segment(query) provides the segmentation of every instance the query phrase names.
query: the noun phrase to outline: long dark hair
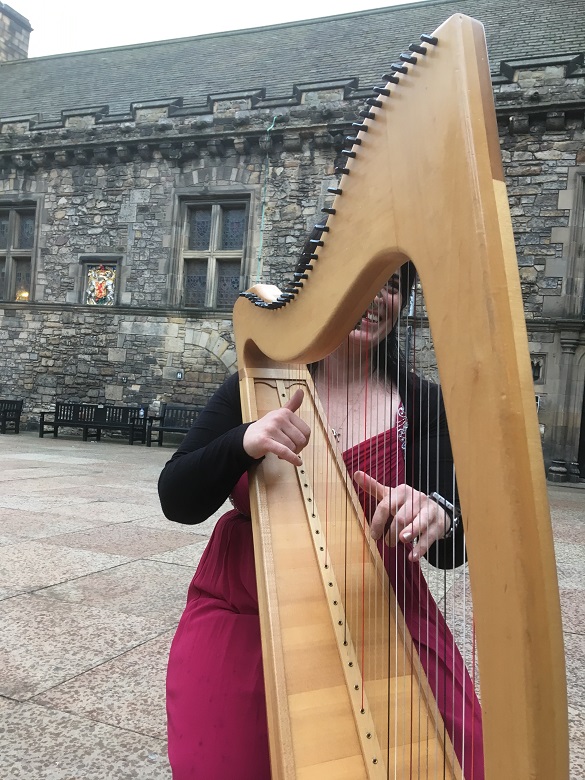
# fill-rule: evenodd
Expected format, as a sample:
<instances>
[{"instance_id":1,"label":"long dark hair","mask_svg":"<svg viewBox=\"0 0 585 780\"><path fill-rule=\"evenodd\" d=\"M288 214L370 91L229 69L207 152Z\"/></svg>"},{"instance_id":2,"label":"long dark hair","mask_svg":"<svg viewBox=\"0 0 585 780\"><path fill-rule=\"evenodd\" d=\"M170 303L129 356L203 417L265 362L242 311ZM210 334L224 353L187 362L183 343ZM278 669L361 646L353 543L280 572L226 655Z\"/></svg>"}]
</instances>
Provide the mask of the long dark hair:
<instances>
[{"instance_id":1,"label":"long dark hair","mask_svg":"<svg viewBox=\"0 0 585 780\"><path fill-rule=\"evenodd\" d=\"M400 391L404 385L407 367L406 358L399 345L399 334L401 327L399 320L387 337L378 344L372 357L372 370L381 378L392 381ZM401 301L401 314L409 303L416 280L416 270L414 264L408 260L398 271Z\"/></svg>"},{"instance_id":2,"label":"long dark hair","mask_svg":"<svg viewBox=\"0 0 585 780\"><path fill-rule=\"evenodd\" d=\"M372 356L371 366L373 373L377 373L380 378L392 381L396 386L404 384L404 375L399 377L399 368L407 364L399 346L399 327L398 322L387 337L379 343ZM416 280L416 270L414 265L410 260L402 265L397 273L399 280L401 299L401 313L409 303ZM297 270L302 270L303 263L315 250L316 242L321 239L329 215L324 215L320 224L315 225L305 242L298 265ZM314 375L317 364L312 364L309 368Z\"/></svg>"}]
</instances>

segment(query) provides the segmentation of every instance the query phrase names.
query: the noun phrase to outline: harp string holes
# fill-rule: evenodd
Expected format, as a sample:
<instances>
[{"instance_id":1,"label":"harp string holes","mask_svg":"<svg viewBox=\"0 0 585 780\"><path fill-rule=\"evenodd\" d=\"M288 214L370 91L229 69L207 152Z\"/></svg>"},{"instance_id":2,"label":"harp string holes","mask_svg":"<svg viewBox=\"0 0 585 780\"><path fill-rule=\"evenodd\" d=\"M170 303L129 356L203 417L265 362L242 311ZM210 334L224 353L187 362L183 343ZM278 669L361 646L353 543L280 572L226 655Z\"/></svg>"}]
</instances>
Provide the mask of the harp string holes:
<instances>
[{"instance_id":1,"label":"harp string holes","mask_svg":"<svg viewBox=\"0 0 585 780\"><path fill-rule=\"evenodd\" d=\"M347 613L342 583L337 581L336 565L327 548L325 521L319 514L320 500L318 494L313 495L310 479L306 475L308 471L306 464L303 469L297 469L299 484L302 489L310 534L319 563L319 569L322 585L325 590L338 650L343 662L346 689L350 696L351 707L356 721L360 724L357 730L362 747L362 754L367 762L384 763L379 757L381 748L376 735L374 724L374 715L368 700L367 687L363 676L359 645L361 633L360 623L352 613L350 602Z\"/></svg>"}]
</instances>

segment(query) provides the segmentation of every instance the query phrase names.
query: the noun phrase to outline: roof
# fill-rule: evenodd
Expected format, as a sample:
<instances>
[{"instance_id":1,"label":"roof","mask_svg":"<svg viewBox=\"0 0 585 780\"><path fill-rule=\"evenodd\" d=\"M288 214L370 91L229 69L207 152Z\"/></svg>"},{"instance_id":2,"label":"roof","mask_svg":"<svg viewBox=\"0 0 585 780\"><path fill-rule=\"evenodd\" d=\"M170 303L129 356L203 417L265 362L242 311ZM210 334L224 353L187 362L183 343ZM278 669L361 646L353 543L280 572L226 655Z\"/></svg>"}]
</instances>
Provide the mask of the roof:
<instances>
[{"instance_id":1,"label":"roof","mask_svg":"<svg viewBox=\"0 0 585 780\"><path fill-rule=\"evenodd\" d=\"M462 0L429 0L407 5L258 28L114 48L36 58L0 64L0 117L40 114L40 119L59 119L62 110L85 106L109 105L111 114L128 112L132 103L179 96L186 105L204 105L209 94L263 89L267 98L292 95L293 85L357 77L360 87L370 87L405 48L423 33L430 33L451 15L460 11L484 22L493 71L498 72L500 60L582 53L585 39L585 6L582 0Z\"/></svg>"}]
</instances>

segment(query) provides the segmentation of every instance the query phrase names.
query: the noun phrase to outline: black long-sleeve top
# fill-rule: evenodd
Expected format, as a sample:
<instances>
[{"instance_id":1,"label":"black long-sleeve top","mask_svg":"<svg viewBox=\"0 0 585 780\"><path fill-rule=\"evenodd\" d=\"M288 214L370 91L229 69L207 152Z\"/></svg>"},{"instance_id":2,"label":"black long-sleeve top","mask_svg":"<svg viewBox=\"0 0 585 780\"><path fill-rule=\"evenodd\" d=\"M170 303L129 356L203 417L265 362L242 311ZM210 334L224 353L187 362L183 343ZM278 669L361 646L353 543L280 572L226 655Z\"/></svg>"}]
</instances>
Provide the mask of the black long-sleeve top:
<instances>
[{"instance_id":1,"label":"black long-sleeve top","mask_svg":"<svg viewBox=\"0 0 585 780\"><path fill-rule=\"evenodd\" d=\"M249 424L242 423L238 375L234 374L216 391L160 475L158 486L162 510L169 520L187 524L196 524L204 521L222 506L245 471L256 461L245 452L243 444L244 434ZM438 387L413 375L407 381L403 399L408 421L406 453L406 482L414 488L428 494L434 491L447 498L453 496L453 462L445 413ZM463 530L461 525L452 539L437 541L425 556L432 564L441 568L451 568L461 564L465 558Z\"/></svg>"}]
</instances>

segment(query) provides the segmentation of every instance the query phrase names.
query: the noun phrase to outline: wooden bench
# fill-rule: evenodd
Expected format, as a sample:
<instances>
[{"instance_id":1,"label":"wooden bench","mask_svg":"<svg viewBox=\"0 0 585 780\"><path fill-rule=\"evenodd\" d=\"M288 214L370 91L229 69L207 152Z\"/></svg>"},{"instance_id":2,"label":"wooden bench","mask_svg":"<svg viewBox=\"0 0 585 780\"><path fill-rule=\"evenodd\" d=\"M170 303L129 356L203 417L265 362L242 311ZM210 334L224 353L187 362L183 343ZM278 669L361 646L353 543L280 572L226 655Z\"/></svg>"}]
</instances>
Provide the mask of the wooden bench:
<instances>
[{"instance_id":1,"label":"wooden bench","mask_svg":"<svg viewBox=\"0 0 585 780\"><path fill-rule=\"evenodd\" d=\"M7 431L8 426L13 426L15 434L19 434L20 421L23 405L23 400L16 400L0 399L0 433L5 434Z\"/></svg>"},{"instance_id":2,"label":"wooden bench","mask_svg":"<svg viewBox=\"0 0 585 780\"><path fill-rule=\"evenodd\" d=\"M187 433L201 410L201 407L181 404L173 404L161 403L160 414L156 416L152 416L148 418L146 443L149 448L153 441L158 442L158 446L162 446L164 433Z\"/></svg>"},{"instance_id":3,"label":"wooden bench","mask_svg":"<svg viewBox=\"0 0 585 780\"><path fill-rule=\"evenodd\" d=\"M59 428L81 428L83 441L87 441L89 436L94 436L97 441L101 440L101 430L117 430L129 436L129 445L133 445L135 439L139 439L144 444L146 440L146 429L148 405L143 405L139 407L126 407L101 404L84 404L73 402L64 402L56 401L54 411L44 411L40 413L39 436L42 438L46 432L52 433L55 439L58 435Z\"/></svg>"}]
</instances>

